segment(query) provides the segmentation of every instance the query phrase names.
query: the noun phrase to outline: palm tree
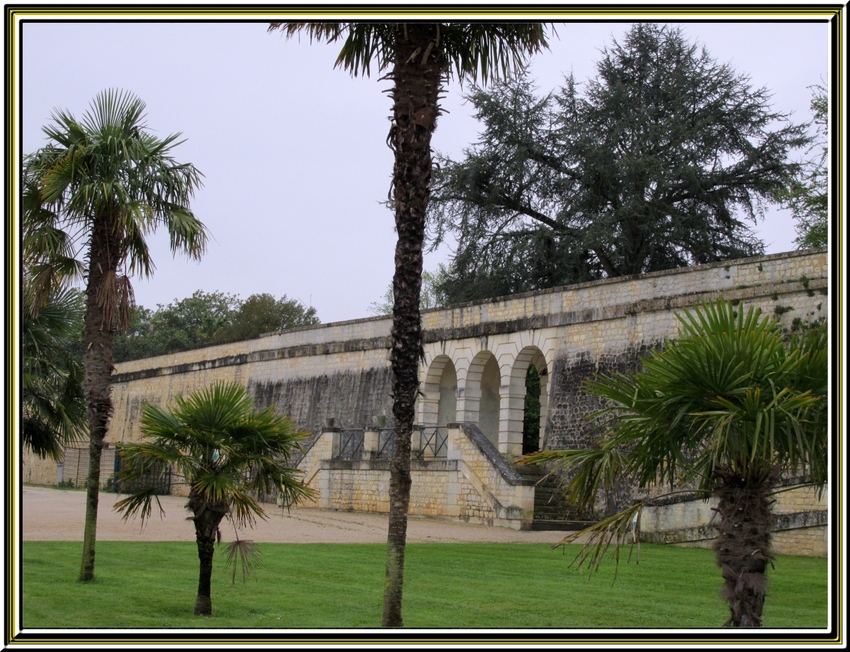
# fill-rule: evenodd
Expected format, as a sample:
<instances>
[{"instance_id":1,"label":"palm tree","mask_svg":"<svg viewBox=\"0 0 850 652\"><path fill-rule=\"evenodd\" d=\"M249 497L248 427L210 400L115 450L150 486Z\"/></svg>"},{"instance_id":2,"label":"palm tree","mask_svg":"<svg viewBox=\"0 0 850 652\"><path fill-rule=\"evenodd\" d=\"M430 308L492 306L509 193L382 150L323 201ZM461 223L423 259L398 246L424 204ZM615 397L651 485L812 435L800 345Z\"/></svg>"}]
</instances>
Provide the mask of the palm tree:
<instances>
[{"instance_id":1,"label":"palm tree","mask_svg":"<svg viewBox=\"0 0 850 652\"><path fill-rule=\"evenodd\" d=\"M393 114L387 142L394 152L394 163L391 199L394 205L397 239L393 285L393 315L391 357L393 380L393 413L396 435L391 471L387 561L384 601L383 627L403 627L401 608L405 546L410 490L410 445L418 386L418 363L423 354L420 312L423 243L425 230L425 214L430 195L432 169L431 139L440 111L439 100L446 80L455 75L459 78L480 76L485 83L491 73L502 74L519 65L524 54L536 52L547 46L543 26L539 23L509 24L416 23L271 23L270 30L282 30L289 38L304 31L313 40L335 42L344 39L336 64L356 75L360 73L369 74L374 59L379 72L390 68L387 76L393 83L390 94L393 104Z\"/></svg>"},{"instance_id":2,"label":"palm tree","mask_svg":"<svg viewBox=\"0 0 850 652\"><path fill-rule=\"evenodd\" d=\"M312 495L312 491L295 477L301 472L289 465L307 433L297 431L291 419L274 414L272 406L259 413L253 413L253 402L242 386L234 383L216 383L191 394L188 398L176 397L173 410L146 404L143 408L141 423L143 442L117 445L123 466L117 477L118 483L133 483L139 487L132 494L116 503L115 509L124 513L124 518L139 514L143 520L149 517L158 487L151 480L156 474L157 469L167 465L173 466L189 487L187 509L192 513L200 562L198 593L194 610L195 615L210 615L212 611L210 588L214 547L222 519L227 515L237 527L253 524L257 517L267 518L252 492L277 492L284 505L292 505L300 499ZM234 559L236 551L243 553L243 570L249 567L253 545L238 539L231 544L229 559Z\"/></svg>"},{"instance_id":3,"label":"palm tree","mask_svg":"<svg viewBox=\"0 0 850 652\"><path fill-rule=\"evenodd\" d=\"M127 323L133 300L129 275L151 276L154 268L145 238L161 224L169 231L172 249L198 259L206 246L206 230L190 211L189 202L200 182L200 173L190 164L177 163L170 155L180 134L160 139L147 132L144 120L145 103L129 92L109 90L100 93L80 121L65 111L53 111L53 123L43 128L49 143L24 159L24 259L32 271L35 295L43 296L57 279L81 273L85 279L86 308L84 322L84 389L89 431L89 462L81 581L93 581L101 451L112 411L110 379L113 368L114 331Z\"/></svg>"},{"instance_id":4,"label":"palm tree","mask_svg":"<svg viewBox=\"0 0 850 652\"><path fill-rule=\"evenodd\" d=\"M25 275L23 295L22 342L23 363L22 368L23 444L40 457L61 460L65 445L85 438L87 424L82 388L83 367L80 352L74 350L82 332L83 312L82 295L71 287L54 287L41 303L37 303L29 279Z\"/></svg>"},{"instance_id":5,"label":"palm tree","mask_svg":"<svg viewBox=\"0 0 850 652\"><path fill-rule=\"evenodd\" d=\"M760 627L766 586L765 570L773 561L770 543L772 494L781 475L800 477L822 490L827 480L827 342L825 322L816 323L806 334L786 338L777 320L750 307L746 311L722 300L679 316L679 337L642 360L642 369L636 373L601 375L586 383L587 392L611 402L593 416L603 432L595 449L539 452L522 458L523 463L557 462L563 470L573 472L565 492L570 503L589 510L595 506L599 489L610 490L618 478L627 478L643 489L665 486L695 489L700 495L717 497L718 535L715 544L716 556L724 581L723 594L731 609L727 627ZM586 546L577 558L597 566L610 542L626 538L646 502L638 502L591 528L594 546ZM564 540L573 541L581 532Z\"/></svg>"}]
</instances>

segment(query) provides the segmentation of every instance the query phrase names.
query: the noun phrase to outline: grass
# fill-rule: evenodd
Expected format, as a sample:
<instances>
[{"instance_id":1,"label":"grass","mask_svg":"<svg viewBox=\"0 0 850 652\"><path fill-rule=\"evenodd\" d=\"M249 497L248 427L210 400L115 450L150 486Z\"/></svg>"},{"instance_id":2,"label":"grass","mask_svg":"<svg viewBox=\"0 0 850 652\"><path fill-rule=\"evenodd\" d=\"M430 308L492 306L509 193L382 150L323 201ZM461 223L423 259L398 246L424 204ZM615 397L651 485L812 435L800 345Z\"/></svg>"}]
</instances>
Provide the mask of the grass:
<instances>
[{"instance_id":1,"label":"grass","mask_svg":"<svg viewBox=\"0 0 850 652\"><path fill-rule=\"evenodd\" d=\"M192 614L197 585L198 564L195 543L98 542L95 583L77 583L81 550L79 542L25 542L23 549L23 624L25 628L265 628L376 628L380 626L385 546L374 544L260 544L262 564L244 583L224 566L223 545L217 553L212 586L213 617L196 618ZM709 628L722 626L728 610L719 597L720 577L710 550L641 545L640 563L621 561L615 583L613 562L590 577L568 567L577 549L553 551L545 544L408 544L403 598L406 628L560 628ZM766 628L823 628L827 626L827 560L779 556L772 571L764 616Z\"/></svg>"}]
</instances>

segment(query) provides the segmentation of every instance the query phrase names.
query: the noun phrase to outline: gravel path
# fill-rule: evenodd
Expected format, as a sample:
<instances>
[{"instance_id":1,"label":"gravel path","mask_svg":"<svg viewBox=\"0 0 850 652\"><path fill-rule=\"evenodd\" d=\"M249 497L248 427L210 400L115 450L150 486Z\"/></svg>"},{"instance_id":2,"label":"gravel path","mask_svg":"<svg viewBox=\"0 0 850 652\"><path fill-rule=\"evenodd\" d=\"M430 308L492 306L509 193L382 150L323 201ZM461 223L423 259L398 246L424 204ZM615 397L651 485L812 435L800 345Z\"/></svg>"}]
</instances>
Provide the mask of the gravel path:
<instances>
[{"instance_id":1,"label":"gravel path","mask_svg":"<svg viewBox=\"0 0 850 652\"><path fill-rule=\"evenodd\" d=\"M288 512L274 505L264 505L269 519L257 522L254 528L239 533L240 538L263 542L300 543L384 543L387 535L387 514L355 513L321 509L294 508ZM51 540L82 541L85 506L85 492L78 490L63 490L45 487L25 486L23 491L22 523L24 540ZM165 514L160 518L155 505L151 517L142 529L140 519L124 520L112 507L121 496L101 491L98 514L97 540L194 541L194 528L186 519L188 513L184 508L186 497L160 496ZM563 538L564 532L519 531L506 528L467 524L431 518L410 516L407 542L453 542L548 543L553 545ZM235 539L233 527L228 521L221 528L223 542Z\"/></svg>"}]
</instances>

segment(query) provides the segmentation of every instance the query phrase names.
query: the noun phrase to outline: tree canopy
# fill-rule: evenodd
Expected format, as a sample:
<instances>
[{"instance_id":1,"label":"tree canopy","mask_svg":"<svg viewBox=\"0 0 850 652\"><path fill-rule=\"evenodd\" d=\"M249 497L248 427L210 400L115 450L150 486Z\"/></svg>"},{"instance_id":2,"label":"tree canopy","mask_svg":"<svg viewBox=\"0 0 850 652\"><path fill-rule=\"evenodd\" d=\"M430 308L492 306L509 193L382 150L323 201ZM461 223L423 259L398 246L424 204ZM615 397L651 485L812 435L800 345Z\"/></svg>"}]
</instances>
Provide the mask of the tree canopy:
<instances>
[{"instance_id":1,"label":"tree canopy","mask_svg":"<svg viewBox=\"0 0 850 652\"><path fill-rule=\"evenodd\" d=\"M446 298L439 289L448 271L442 263L436 272L422 271L422 286L420 296L420 310L426 310L446 306ZM392 314L394 302L392 284L390 284L384 294L382 300L371 303L368 311L375 316L388 315Z\"/></svg>"},{"instance_id":2,"label":"tree canopy","mask_svg":"<svg viewBox=\"0 0 850 652\"><path fill-rule=\"evenodd\" d=\"M706 49L687 41L679 28L640 23L602 52L596 75L582 87L571 75L560 88L541 97L525 72L486 91L476 87L469 96L483 129L477 143L466 150L462 161L440 157L428 216L432 248L452 237L458 242L447 281L442 287L452 303L623 275L647 272L760 254L764 247L751 229L777 191L789 184L800 166L788 160L789 151L806 143L805 126L790 123L787 115L771 109L769 90L751 86L748 77L713 59Z\"/></svg>"},{"instance_id":3,"label":"tree canopy","mask_svg":"<svg viewBox=\"0 0 850 652\"><path fill-rule=\"evenodd\" d=\"M138 306L132 311L129 326L116 335L115 358L118 362L173 353L229 341L252 339L264 334L302 326L316 325L320 323L314 308L304 306L300 301L282 296L279 300L267 293L251 295L244 301L236 295L198 290L190 296L165 305L160 304L155 311Z\"/></svg>"},{"instance_id":4,"label":"tree canopy","mask_svg":"<svg viewBox=\"0 0 850 652\"><path fill-rule=\"evenodd\" d=\"M807 151L808 158L804 160L798 176L788 188L780 191L779 197L783 204L790 209L797 223L796 228L797 233L796 244L801 248L810 248L828 246L828 179L827 158L829 150L828 143L828 99L826 89L823 85L815 85L812 89L811 109L813 116L811 123L815 133L813 142Z\"/></svg>"}]
</instances>

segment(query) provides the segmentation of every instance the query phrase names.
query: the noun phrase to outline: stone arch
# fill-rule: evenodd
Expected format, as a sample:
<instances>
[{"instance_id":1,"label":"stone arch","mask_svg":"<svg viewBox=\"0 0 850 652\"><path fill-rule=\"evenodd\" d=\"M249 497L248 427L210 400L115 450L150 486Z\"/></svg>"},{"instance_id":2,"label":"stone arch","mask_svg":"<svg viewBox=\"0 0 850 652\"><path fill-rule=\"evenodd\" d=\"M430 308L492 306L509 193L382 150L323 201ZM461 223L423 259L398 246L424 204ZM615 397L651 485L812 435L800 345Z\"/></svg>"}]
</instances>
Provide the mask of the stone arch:
<instances>
[{"instance_id":1,"label":"stone arch","mask_svg":"<svg viewBox=\"0 0 850 652\"><path fill-rule=\"evenodd\" d=\"M477 423L483 432L494 445L498 446L499 442L500 408L500 389L501 379L499 366L493 353L488 350L482 350L475 355L469 365L458 405L458 413L463 421L469 421Z\"/></svg>"},{"instance_id":2,"label":"stone arch","mask_svg":"<svg viewBox=\"0 0 850 652\"><path fill-rule=\"evenodd\" d=\"M540 384L540 408L538 450L544 445L544 432L548 408L549 382L549 368L544 354L537 346L527 345L515 357L507 385L502 393L501 403L502 413L501 427L503 443L499 450L511 457L522 455L523 449L523 437L526 402L526 382L529 368L533 366L538 373Z\"/></svg>"},{"instance_id":3,"label":"stone arch","mask_svg":"<svg viewBox=\"0 0 850 652\"><path fill-rule=\"evenodd\" d=\"M419 399L419 423L428 426L444 426L448 423L457 421L458 387L457 373L454 363L448 355L442 354L434 358L427 370L421 388L422 393Z\"/></svg>"}]
</instances>

